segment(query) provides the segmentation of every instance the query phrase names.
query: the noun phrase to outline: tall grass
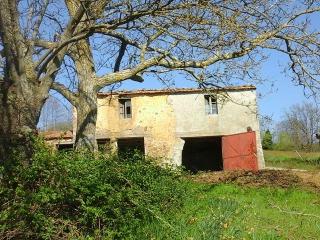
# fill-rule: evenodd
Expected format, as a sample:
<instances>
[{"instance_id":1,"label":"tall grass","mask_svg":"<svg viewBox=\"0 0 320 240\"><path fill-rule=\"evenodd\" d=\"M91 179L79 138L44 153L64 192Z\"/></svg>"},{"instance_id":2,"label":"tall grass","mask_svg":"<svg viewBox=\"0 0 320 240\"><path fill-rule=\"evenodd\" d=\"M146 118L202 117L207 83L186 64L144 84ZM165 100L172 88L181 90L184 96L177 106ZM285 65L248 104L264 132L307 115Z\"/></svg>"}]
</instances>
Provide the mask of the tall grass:
<instances>
[{"instance_id":1,"label":"tall grass","mask_svg":"<svg viewBox=\"0 0 320 240\"><path fill-rule=\"evenodd\" d=\"M315 170L320 169L320 152L314 152L292 151L281 151L269 150L265 150L264 152L264 156L266 163L267 166L279 167L292 168L298 168L311 170Z\"/></svg>"},{"instance_id":2,"label":"tall grass","mask_svg":"<svg viewBox=\"0 0 320 240\"><path fill-rule=\"evenodd\" d=\"M163 239L182 240L186 239L201 240L236 239L272 239L276 240L281 239L318 239L320 229L319 218L320 220L319 195L299 189L259 188L247 187L223 184L217 185L194 183L189 182L188 187L190 191L182 209L163 216L161 220L156 219L147 225L141 226L140 230L137 234L137 239Z\"/></svg>"}]
</instances>

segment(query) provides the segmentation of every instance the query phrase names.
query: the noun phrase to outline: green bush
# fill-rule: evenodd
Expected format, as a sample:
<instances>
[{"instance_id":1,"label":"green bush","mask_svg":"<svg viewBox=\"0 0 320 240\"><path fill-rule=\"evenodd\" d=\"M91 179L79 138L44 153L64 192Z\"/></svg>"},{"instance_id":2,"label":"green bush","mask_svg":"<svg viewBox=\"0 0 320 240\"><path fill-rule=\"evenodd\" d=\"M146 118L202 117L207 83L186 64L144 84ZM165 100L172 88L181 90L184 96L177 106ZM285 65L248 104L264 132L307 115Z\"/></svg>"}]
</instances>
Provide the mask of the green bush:
<instances>
[{"instance_id":1,"label":"green bush","mask_svg":"<svg viewBox=\"0 0 320 240\"><path fill-rule=\"evenodd\" d=\"M266 150L272 149L273 145L272 135L270 131L268 130L264 133L262 143L262 148Z\"/></svg>"},{"instance_id":2,"label":"green bush","mask_svg":"<svg viewBox=\"0 0 320 240\"><path fill-rule=\"evenodd\" d=\"M0 235L5 239L94 239L98 238L105 239L114 239L133 238L137 228L155 219L160 215L180 206L186 191L178 170L162 168L140 155L134 153L134 159L122 159L115 156L107 157L102 154L93 154L86 152L54 152L42 142L38 141L36 145L36 150L31 161L27 164L19 158L13 158L1 165L0 174Z\"/></svg>"}]
</instances>

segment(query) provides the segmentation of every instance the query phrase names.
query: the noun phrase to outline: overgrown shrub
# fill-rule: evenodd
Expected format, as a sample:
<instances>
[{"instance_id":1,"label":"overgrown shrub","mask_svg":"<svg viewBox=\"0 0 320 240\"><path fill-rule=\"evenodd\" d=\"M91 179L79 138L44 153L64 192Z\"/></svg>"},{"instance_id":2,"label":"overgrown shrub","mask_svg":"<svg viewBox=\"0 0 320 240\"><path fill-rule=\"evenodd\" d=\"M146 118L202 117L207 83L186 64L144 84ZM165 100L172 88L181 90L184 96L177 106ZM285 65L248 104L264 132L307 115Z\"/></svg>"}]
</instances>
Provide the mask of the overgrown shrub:
<instances>
[{"instance_id":1,"label":"overgrown shrub","mask_svg":"<svg viewBox=\"0 0 320 240\"><path fill-rule=\"evenodd\" d=\"M272 149L273 145L273 141L272 137L273 138L271 133L268 129L266 132L264 132L262 143L262 147L264 150L268 150Z\"/></svg>"},{"instance_id":2,"label":"overgrown shrub","mask_svg":"<svg viewBox=\"0 0 320 240\"><path fill-rule=\"evenodd\" d=\"M107 157L101 154L93 154L86 152L64 152L60 153L53 151L42 142L37 140L35 153L29 164L19 158L12 158L1 165L0 174L0 236L4 239L100 239L113 239L134 238L135 230L140 226L158 217L158 215L169 211L180 206L185 193L185 188L180 176L179 171L160 167L152 163L151 159L144 159L143 155L133 154L134 158L128 159L121 159L116 156Z\"/></svg>"}]
</instances>

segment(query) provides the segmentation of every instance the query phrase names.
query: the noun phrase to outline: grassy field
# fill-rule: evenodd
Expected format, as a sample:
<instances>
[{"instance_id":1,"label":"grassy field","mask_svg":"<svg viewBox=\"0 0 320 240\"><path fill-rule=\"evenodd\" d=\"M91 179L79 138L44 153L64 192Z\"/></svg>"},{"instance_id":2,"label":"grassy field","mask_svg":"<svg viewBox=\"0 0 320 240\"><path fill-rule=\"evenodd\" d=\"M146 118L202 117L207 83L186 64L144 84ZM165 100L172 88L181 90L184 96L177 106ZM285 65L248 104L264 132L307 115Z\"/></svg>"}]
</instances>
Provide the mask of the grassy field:
<instances>
[{"instance_id":1,"label":"grassy field","mask_svg":"<svg viewBox=\"0 0 320 240\"><path fill-rule=\"evenodd\" d=\"M168 216L158 216L157 220L139 229L137 236L141 239L192 239L196 240L225 239L319 239L320 229L320 199L318 194L301 189L255 188L224 184L218 185L188 182L190 191L184 205L179 211Z\"/></svg>"},{"instance_id":2,"label":"grassy field","mask_svg":"<svg viewBox=\"0 0 320 240\"><path fill-rule=\"evenodd\" d=\"M215 184L194 182L190 180L186 181L188 192L186 197L183 201L183 207L176 212L169 215L161 215L155 216L156 220L139 228L136 236L140 239L186 239L190 240L237 239L268 240L277 239L319 239L320 233L320 197L319 192L312 192L306 189L302 186L298 187L280 188L276 183L262 187L254 187L250 184L242 186L236 185L232 183L226 184L221 183ZM304 169L311 170L320 170L320 153L312 153L288 151L264 151L267 166Z\"/></svg>"},{"instance_id":3,"label":"grassy field","mask_svg":"<svg viewBox=\"0 0 320 240\"><path fill-rule=\"evenodd\" d=\"M276 167L293 168L311 170L320 170L320 152L309 152L283 151L265 150L264 153L265 160L266 162L266 166L271 167Z\"/></svg>"}]
</instances>

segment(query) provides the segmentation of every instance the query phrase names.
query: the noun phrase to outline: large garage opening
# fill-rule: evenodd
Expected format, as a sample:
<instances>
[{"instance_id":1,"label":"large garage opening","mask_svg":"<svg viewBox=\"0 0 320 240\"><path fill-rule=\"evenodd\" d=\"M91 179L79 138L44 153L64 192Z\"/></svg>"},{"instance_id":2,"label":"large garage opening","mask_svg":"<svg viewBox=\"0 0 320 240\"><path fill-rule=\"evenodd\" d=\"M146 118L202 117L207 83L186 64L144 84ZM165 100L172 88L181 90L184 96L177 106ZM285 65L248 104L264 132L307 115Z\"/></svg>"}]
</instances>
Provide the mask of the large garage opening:
<instances>
[{"instance_id":1,"label":"large garage opening","mask_svg":"<svg viewBox=\"0 0 320 240\"><path fill-rule=\"evenodd\" d=\"M185 142L184 147L182 153L182 163L185 168L190 171L194 173L201 171L218 171L223 170L222 146L222 142L221 137L197 137L193 138L184 138Z\"/></svg>"},{"instance_id":2,"label":"large garage opening","mask_svg":"<svg viewBox=\"0 0 320 240\"><path fill-rule=\"evenodd\" d=\"M141 154L145 154L144 142L144 138L125 138L121 139L118 139L117 141L118 149L118 153L122 154L125 153L132 153L137 151L141 153Z\"/></svg>"}]
</instances>

